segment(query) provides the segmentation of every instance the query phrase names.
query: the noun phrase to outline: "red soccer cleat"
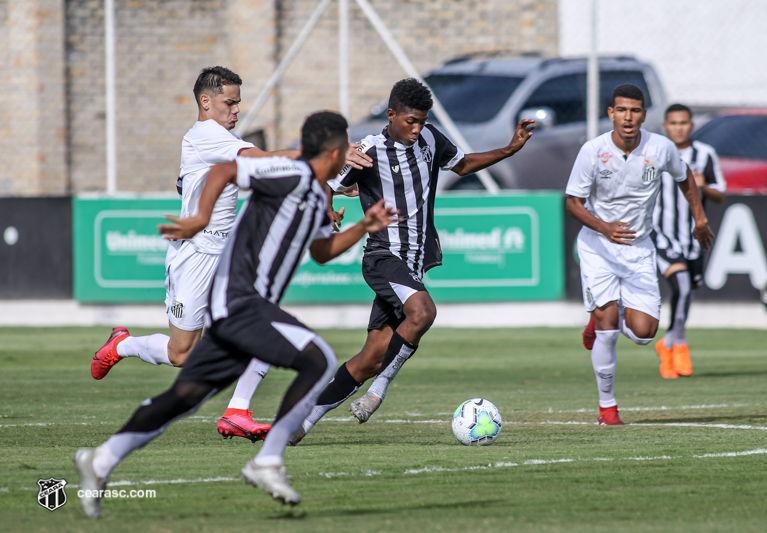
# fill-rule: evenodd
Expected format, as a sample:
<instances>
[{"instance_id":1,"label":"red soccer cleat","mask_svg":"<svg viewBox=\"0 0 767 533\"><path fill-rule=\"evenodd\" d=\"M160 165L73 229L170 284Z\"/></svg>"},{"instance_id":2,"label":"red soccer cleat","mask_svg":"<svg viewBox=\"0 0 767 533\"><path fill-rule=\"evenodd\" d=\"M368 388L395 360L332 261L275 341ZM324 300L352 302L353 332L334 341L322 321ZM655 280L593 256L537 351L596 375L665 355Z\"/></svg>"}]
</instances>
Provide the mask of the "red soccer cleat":
<instances>
[{"instance_id":1,"label":"red soccer cleat","mask_svg":"<svg viewBox=\"0 0 767 533\"><path fill-rule=\"evenodd\" d=\"M117 345L128 337L129 333L127 329L123 327L118 327L113 329L109 338L102 348L97 351L94 356L91 363L91 374L94 379L99 380L105 377L112 367L124 357L118 355L116 349Z\"/></svg>"},{"instance_id":2,"label":"red soccer cleat","mask_svg":"<svg viewBox=\"0 0 767 533\"><path fill-rule=\"evenodd\" d=\"M224 438L243 437L255 442L259 440L264 440L272 425L257 423L252 418L253 412L242 409L236 409L228 408L217 424L217 430Z\"/></svg>"},{"instance_id":3,"label":"red soccer cleat","mask_svg":"<svg viewBox=\"0 0 767 533\"><path fill-rule=\"evenodd\" d=\"M617 404L616 406L605 408L599 407L600 414L598 420L599 425L625 425L620 419L618 413L618 409Z\"/></svg>"},{"instance_id":4,"label":"red soccer cleat","mask_svg":"<svg viewBox=\"0 0 767 533\"><path fill-rule=\"evenodd\" d=\"M588 350L592 350L594 343L596 339L595 326L595 320L592 312L588 324L584 328L582 335L583 343L584 347Z\"/></svg>"}]
</instances>

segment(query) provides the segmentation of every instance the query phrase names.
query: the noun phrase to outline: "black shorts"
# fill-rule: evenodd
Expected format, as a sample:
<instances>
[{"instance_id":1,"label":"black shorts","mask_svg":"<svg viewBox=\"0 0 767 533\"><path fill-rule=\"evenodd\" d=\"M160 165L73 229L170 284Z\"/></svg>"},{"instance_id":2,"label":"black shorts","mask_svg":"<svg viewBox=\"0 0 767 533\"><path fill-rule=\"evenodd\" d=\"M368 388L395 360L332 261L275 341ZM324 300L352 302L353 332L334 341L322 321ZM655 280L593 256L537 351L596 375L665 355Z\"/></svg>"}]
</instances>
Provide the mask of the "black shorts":
<instances>
[{"instance_id":1,"label":"black shorts","mask_svg":"<svg viewBox=\"0 0 767 533\"><path fill-rule=\"evenodd\" d=\"M658 248L656 257L658 269L663 276L670 266L676 264L685 264L690 275L692 288L696 288L702 285L704 269L704 255L702 251L696 259L688 259L682 255L677 254L671 250Z\"/></svg>"},{"instance_id":2,"label":"black shorts","mask_svg":"<svg viewBox=\"0 0 767 533\"><path fill-rule=\"evenodd\" d=\"M183 367L178 377L179 381L201 382L210 384L219 389L223 389L240 377L252 359L256 358L274 366L289 368L298 354L316 334L278 306L258 296L253 296L240 299L229 305L229 316L215 321L196 345Z\"/></svg>"},{"instance_id":3,"label":"black shorts","mask_svg":"<svg viewBox=\"0 0 767 533\"><path fill-rule=\"evenodd\" d=\"M427 290L418 275L408 267L407 263L388 252L373 252L364 254L362 262L362 273L366 282L376 294L371 311L368 327L368 331L380 328L387 324L396 329L405 317L403 310L404 303L413 293Z\"/></svg>"}]
</instances>

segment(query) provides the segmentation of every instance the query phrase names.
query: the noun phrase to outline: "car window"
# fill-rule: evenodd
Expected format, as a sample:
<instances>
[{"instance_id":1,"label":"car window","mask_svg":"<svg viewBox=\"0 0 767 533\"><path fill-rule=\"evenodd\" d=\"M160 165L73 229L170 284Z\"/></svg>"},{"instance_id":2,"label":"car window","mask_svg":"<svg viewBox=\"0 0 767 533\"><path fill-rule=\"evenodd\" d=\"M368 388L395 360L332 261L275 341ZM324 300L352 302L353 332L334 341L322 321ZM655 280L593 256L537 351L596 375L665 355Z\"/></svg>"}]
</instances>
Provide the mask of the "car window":
<instances>
[{"instance_id":1,"label":"car window","mask_svg":"<svg viewBox=\"0 0 767 533\"><path fill-rule=\"evenodd\" d=\"M767 116L734 115L716 117L703 126L700 130L694 133L693 138L714 147L719 156L767 160Z\"/></svg>"},{"instance_id":2,"label":"car window","mask_svg":"<svg viewBox=\"0 0 767 533\"><path fill-rule=\"evenodd\" d=\"M531 95L521 109L548 107L555 111L556 125L586 121L585 105L586 91L586 74L570 74L549 79L541 84Z\"/></svg>"},{"instance_id":3,"label":"car window","mask_svg":"<svg viewBox=\"0 0 767 533\"><path fill-rule=\"evenodd\" d=\"M600 118L607 118L607 108L611 106L612 102L612 91L619 85L629 83L636 85L643 91L646 99L645 104L645 108L652 107L652 101L650 93L648 89L644 75L641 71L600 71Z\"/></svg>"},{"instance_id":4,"label":"car window","mask_svg":"<svg viewBox=\"0 0 767 533\"><path fill-rule=\"evenodd\" d=\"M494 118L521 82L521 78L508 76L449 74L433 74L424 78L454 122L473 123L485 122Z\"/></svg>"}]
</instances>

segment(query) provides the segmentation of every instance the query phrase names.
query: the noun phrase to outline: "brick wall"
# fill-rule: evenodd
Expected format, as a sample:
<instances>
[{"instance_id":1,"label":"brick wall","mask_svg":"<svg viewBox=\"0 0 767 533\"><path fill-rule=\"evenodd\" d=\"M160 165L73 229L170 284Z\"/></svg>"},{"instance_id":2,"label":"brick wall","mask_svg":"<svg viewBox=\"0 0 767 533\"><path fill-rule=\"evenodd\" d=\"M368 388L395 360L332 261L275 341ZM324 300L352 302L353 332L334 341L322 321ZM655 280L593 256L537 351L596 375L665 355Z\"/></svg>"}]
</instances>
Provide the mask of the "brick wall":
<instances>
[{"instance_id":1,"label":"brick wall","mask_svg":"<svg viewBox=\"0 0 767 533\"><path fill-rule=\"evenodd\" d=\"M242 75L242 118L320 0L115 0L116 14L117 132L118 187L119 191L172 191L178 171L181 138L198 116L191 89L201 67L221 64ZM52 195L105 190L104 0L0 0L0 75L11 82L10 103L0 107L0 195ZM557 8L555 0L370 0L375 9L416 67L423 72L456 55L488 50L533 51L554 55L557 49ZM295 142L304 116L317 109L338 109L338 7L334 1L250 129L264 130L268 150L282 148ZM371 105L385 98L392 84L405 75L354 1L350 0L351 50L351 121L363 119Z\"/></svg>"}]
</instances>

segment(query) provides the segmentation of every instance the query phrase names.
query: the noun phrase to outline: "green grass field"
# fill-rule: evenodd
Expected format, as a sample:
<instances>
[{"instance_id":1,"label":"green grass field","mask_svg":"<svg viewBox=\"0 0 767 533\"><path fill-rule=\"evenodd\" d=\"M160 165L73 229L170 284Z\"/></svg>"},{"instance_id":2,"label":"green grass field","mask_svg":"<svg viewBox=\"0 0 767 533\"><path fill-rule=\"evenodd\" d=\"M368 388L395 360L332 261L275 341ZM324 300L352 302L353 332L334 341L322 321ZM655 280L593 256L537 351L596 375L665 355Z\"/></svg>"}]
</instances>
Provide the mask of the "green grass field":
<instances>
[{"instance_id":1,"label":"green grass field","mask_svg":"<svg viewBox=\"0 0 767 533\"><path fill-rule=\"evenodd\" d=\"M0 531L301 531L338 532L439 531L589 532L616 531L663 532L766 531L767 522L767 331L694 330L689 333L696 373L691 378L661 380L653 347L638 347L621 337L616 392L625 427L597 427L597 393L589 355L581 346L578 329L433 330L390 388L386 401L370 422L359 426L347 413L348 402L328 415L298 447L288 449L285 460L292 483L305 501L291 512L239 479L239 469L261 446L242 439L223 440L214 428L230 397L231 388L204 405L196 415L172 425L164 435L127 458L111 475L116 488L157 490L155 499L105 499L100 521L85 520L77 505L77 477L70 458L78 447L98 445L119 429L142 400L166 390L178 372L170 367L153 367L135 359L122 361L101 383L91 379L88 360L108 335L109 328L0 328ZM492 447L463 447L452 436L450 420L455 407L470 397L485 397L497 405L505 419L502 434ZM270 422L292 373L274 369L257 392L252 406L257 418ZM52 513L36 504L38 478L66 478L69 503ZM362 345L364 331L324 331L343 362Z\"/></svg>"}]
</instances>

